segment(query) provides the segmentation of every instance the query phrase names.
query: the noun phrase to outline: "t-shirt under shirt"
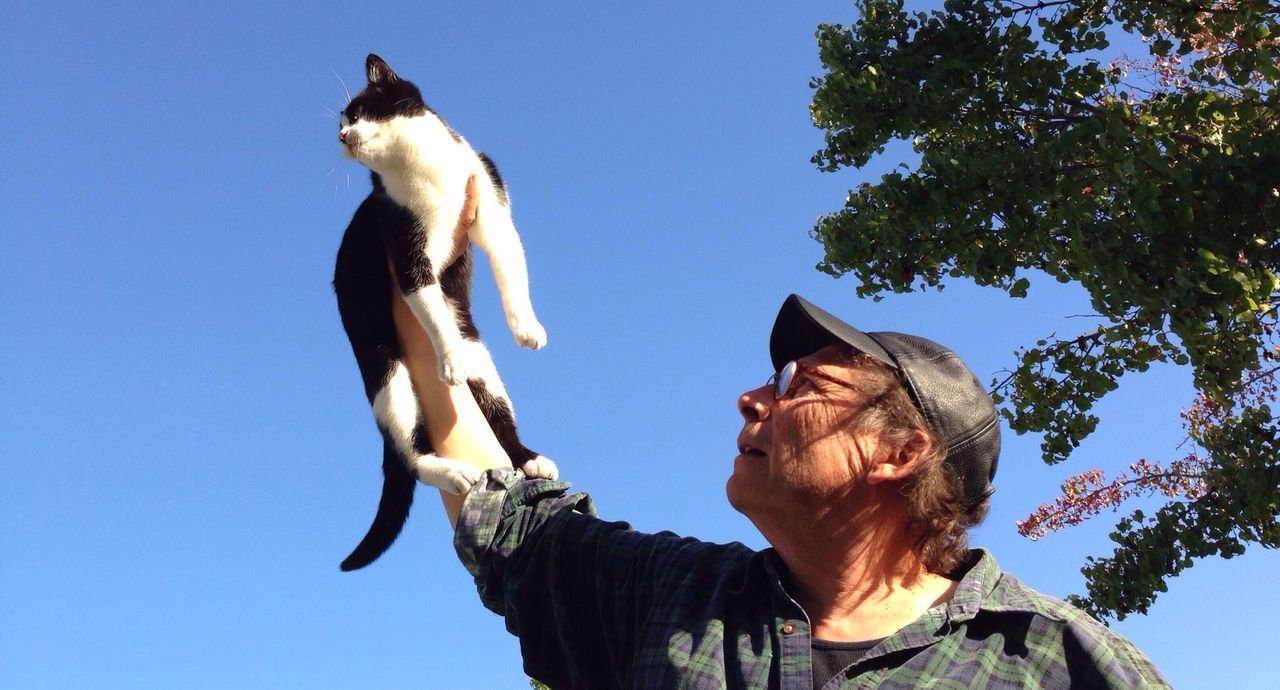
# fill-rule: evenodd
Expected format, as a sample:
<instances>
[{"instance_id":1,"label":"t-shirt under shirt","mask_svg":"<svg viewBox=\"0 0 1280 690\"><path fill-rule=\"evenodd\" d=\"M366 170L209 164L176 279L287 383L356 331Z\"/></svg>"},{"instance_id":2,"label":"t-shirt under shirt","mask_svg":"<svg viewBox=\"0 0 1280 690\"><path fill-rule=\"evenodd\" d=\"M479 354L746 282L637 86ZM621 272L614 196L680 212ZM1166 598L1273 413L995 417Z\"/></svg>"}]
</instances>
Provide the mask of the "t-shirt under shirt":
<instances>
[{"instance_id":1,"label":"t-shirt under shirt","mask_svg":"<svg viewBox=\"0 0 1280 690\"><path fill-rule=\"evenodd\" d=\"M881 639L858 642L838 642L816 639L811 639L813 687L817 690L823 687L838 674L855 663L868 651L877 645Z\"/></svg>"}]
</instances>

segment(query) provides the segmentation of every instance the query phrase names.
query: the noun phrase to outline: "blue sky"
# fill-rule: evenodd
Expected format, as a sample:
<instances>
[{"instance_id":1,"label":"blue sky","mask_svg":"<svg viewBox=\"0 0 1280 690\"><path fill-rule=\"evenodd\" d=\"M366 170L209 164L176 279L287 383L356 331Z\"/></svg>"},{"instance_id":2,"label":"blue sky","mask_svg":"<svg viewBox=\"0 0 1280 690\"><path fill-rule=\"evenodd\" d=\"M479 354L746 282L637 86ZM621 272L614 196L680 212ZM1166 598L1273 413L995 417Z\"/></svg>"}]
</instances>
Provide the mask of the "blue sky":
<instances>
[{"instance_id":1,"label":"blue sky","mask_svg":"<svg viewBox=\"0 0 1280 690\"><path fill-rule=\"evenodd\" d=\"M864 170L822 175L808 161L822 139L808 121L809 78L819 72L813 30L819 21L853 22L853 6L842 2L654 5L406 3L380 9L358 3L276 6L135 4L127 8L53 2L8 10L1 32L8 178L0 188L0 392L0 547L0 686L20 688L158 688L523 687L517 648L497 617L483 609L455 556L439 502L425 489L402 537L388 554L362 573L342 574L336 566L367 528L380 490L379 443L328 284L340 233L369 187L366 172L338 153L335 114L362 84L365 53L380 52L473 145L490 153L506 176L529 262L535 307L550 335L545 351L521 351L506 332L488 268L477 270L474 310L516 405L526 443L559 461L564 477L593 494L603 516L714 540L764 544L722 498L739 424L734 397L768 377L767 334L781 299L795 291L866 329L916 332L952 346L988 381L1012 364L1012 351L1048 334L1087 331L1089 308L1078 289L1040 281L1025 301L964 284L875 302L855 299L853 284L814 271L822 249L808 234L817 215L840 207L845 191L897 162L881 159ZM1102 405L1103 424L1066 466L1044 467L1034 438L1006 436L993 511L974 537L1023 581L1058 596L1081 590L1083 559L1108 554L1109 516L1034 544L1016 535L1013 522L1050 498L1067 473L1180 455L1177 411L1192 398L1187 372L1161 368L1129 381ZM1278 581L1280 556L1256 550L1231 562L1200 562L1161 597L1151 615L1117 624L1181 687L1257 687L1280 671L1267 634L1280 606L1256 585Z\"/></svg>"}]
</instances>

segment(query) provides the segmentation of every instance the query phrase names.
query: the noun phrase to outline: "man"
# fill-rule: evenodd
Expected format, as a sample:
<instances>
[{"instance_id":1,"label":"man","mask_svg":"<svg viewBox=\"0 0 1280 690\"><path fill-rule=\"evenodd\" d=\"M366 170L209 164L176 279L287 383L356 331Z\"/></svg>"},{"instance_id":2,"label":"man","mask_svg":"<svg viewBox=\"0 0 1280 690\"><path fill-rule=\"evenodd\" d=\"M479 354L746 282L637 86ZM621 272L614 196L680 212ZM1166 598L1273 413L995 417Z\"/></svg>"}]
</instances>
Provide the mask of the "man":
<instances>
[{"instance_id":1,"label":"man","mask_svg":"<svg viewBox=\"0 0 1280 690\"><path fill-rule=\"evenodd\" d=\"M586 493L569 493L564 482L526 479L513 469L488 472L462 502L446 499L447 511L456 524L455 544L487 607L505 617L508 629L519 637L527 673L554 688L597 688L1166 687L1160 673L1130 643L1065 603L1033 591L999 570L989 553L967 550L964 532L986 513L999 451L999 427L993 404L977 380L954 353L928 340L894 333L864 333L793 294L782 306L770 340L775 377L739 397L744 423L726 490L730 503L750 519L774 548L757 553L740 544L710 544L668 533L634 533L625 523L599 521ZM472 417L451 427L455 436L485 436ZM491 452L459 456L487 467L505 464Z\"/></svg>"}]
</instances>

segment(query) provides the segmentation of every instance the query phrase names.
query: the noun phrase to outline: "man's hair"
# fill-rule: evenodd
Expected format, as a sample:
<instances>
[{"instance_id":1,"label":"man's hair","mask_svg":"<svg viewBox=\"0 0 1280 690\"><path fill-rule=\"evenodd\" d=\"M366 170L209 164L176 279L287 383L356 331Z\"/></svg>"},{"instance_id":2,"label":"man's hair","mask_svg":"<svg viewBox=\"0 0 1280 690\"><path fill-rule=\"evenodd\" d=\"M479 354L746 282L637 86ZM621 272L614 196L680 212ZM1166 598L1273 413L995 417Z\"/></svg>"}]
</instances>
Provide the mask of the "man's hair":
<instances>
[{"instance_id":1,"label":"man's hair","mask_svg":"<svg viewBox=\"0 0 1280 690\"><path fill-rule=\"evenodd\" d=\"M900 484L909 530L917 536L916 551L927 571L945 575L962 564L968 553L967 530L984 519L990 500L985 499L971 509L967 509L962 483L953 470L943 462L947 451L944 441L930 426L913 402L896 371L867 355L852 352L845 364L858 371L856 386L867 398L866 405L853 422L857 430L875 434L895 448L908 445L917 429L923 431L929 439L928 448L916 464L915 470Z\"/></svg>"}]
</instances>

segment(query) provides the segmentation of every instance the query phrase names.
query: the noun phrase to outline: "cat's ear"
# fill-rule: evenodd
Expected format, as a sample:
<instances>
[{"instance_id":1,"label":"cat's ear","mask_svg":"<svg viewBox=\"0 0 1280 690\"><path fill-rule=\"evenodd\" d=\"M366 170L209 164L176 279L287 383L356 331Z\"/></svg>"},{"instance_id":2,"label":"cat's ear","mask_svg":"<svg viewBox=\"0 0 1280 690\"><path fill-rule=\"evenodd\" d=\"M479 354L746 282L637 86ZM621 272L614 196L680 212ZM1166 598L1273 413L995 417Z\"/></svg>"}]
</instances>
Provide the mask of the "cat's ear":
<instances>
[{"instance_id":1,"label":"cat's ear","mask_svg":"<svg viewBox=\"0 0 1280 690\"><path fill-rule=\"evenodd\" d=\"M387 83L392 83L398 81L398 77L386 62L380 56L370 53L366 60L366 71L368 84Z\"/></svg>"}]
</instances>

